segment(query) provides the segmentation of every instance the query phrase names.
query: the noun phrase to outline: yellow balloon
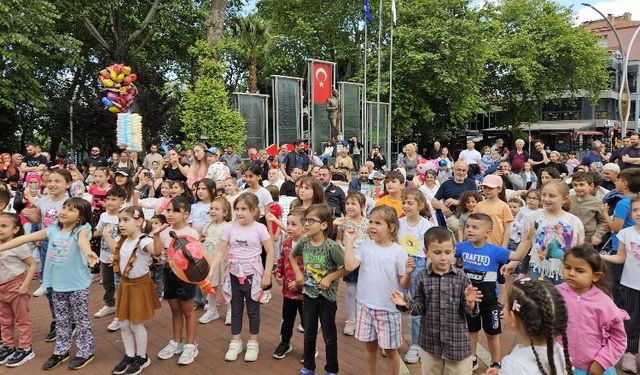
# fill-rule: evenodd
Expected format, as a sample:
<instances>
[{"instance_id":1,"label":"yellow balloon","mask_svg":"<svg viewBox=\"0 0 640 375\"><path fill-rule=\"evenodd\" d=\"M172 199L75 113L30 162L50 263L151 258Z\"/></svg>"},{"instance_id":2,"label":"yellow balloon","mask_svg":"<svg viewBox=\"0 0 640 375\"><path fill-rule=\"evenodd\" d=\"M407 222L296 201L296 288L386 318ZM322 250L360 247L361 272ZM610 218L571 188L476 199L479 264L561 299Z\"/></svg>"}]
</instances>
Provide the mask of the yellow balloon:
<instances>
[{"instance_id":1,"label":"yellow balloon","mask_svg":"<svg viewBox=\"0 0 640 375\"><path fill-rule=\"evenodd\" d=\"M115 83L110 79L103 79L102 82L103 86L106 87L113 87Z\"/></svg>"},{"instance_id":2,"label":"yellow balloon","mask_svg":"<svg viewBox=\"0 0 640 375\"><path fill-rule=\"evenodd\" d=\"M114 81L119 83L123 81L125 74L123 73L121 73L117 75L116 79L114 79Z\"/></svg>"},{"instance_id":3,"label":"yellow balloon","mask_svg":"<svg viewBox=\"0 0 640 375\"><path fill-rule=\"evenodd\" d=\"M117 81L118 74L113 70L109 69L110 73L111 80L118 82Z\"/></svg>"},{"instance_id":4,"label":"yellow balloon","mask_svg":"<svg viewBox=\"0 0 640 375\"><path fill-rule=\"evenodd\" d=\"M109 107L108 110L113 113L119 113L120 111L120 109L115 106L111 106L113 107Z\"/></svg>"},{"instance_id":5,"label":"yellow balloon","mask_svg":"<svg viewBox=\"0 0 640 375\"><path fill-rule=\"evenodd\" d=\"M124 66L123 69L124 73L127 75L131 73L131 67L129 66Z\"/></svg>"}]
</instances>

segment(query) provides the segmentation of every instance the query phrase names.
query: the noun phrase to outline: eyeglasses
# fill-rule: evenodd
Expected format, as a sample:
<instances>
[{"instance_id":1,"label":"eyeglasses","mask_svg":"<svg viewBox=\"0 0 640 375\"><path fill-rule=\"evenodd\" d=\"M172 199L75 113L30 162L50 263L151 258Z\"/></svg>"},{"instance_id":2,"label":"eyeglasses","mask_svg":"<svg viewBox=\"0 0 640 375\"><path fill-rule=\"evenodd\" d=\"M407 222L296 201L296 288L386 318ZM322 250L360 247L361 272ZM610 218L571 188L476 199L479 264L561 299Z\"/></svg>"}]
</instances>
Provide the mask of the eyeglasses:
<instances>
[{"instance_id":1,"label":"eyeglasses","mask_svg":"<svg viewBox=\"0 0 640 375\"><path fill-rule=\"evenodd\" d=\"M302 224L304 225L309 224L311 225L317 223L321 223L324 221L314 218L303 218L301 221Z\"/></svg>"}]
</instances>

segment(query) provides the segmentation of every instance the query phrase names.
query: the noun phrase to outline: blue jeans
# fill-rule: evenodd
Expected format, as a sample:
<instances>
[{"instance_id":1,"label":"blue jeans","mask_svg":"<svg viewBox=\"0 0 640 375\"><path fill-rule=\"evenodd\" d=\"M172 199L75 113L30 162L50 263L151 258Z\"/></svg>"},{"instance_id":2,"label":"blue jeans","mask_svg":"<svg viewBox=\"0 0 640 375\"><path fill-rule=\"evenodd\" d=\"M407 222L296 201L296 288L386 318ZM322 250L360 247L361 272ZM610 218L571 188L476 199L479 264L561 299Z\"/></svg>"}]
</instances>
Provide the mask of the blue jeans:
<instances>
[{"instance_id":1,"label":"blue jeans","mask_svg":"<svg viewBox=\"0 0 640 375\"><path fill-rule=\"evenodd\" d=\"M46 255L48 247L48 242L49 241L45 240L40 242L39 257L40 257L41 271L40 276L41 280L44 280L45 267ZM56 321L56 316L53 305L52 299L52 295L53 289L51 288L47 288L46 296L51 314L52 317L52 321Z\"/></svg>"},{"instance_id":2,"label":"blue jeans","mask_svg":"<svg viewBox=\"0 0 640 375\"><path fill-rule=\"evenodd\" d=\"M413 256L416 266L416 268L412 274L410 290L412 299L415 294L415 281L417 274L426 268L426 258ZM418 340L420 328L420 316L411 316L411 345L418 345Z\"/></svg>"}]
</instances>

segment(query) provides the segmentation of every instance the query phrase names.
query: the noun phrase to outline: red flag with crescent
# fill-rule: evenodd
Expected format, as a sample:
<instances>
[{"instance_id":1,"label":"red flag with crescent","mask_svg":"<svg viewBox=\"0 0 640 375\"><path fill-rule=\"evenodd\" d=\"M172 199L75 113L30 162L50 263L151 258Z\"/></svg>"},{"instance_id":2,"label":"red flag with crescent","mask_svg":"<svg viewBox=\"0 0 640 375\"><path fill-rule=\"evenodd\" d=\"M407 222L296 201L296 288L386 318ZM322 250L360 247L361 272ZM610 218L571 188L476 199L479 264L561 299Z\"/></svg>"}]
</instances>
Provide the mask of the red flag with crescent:
<instances>
[{"instance_id":1,"label":"red flag with crescent","mask_svg":"<svg viewBox=\"0 0 640 375\"><path fill-rule=\"evenodd\" d=\"M327 99L329 99L331 95L332 83L332 68L331 64L314 62L313 65L313 103L325 103Z\"/></svg>"}]
</instances>

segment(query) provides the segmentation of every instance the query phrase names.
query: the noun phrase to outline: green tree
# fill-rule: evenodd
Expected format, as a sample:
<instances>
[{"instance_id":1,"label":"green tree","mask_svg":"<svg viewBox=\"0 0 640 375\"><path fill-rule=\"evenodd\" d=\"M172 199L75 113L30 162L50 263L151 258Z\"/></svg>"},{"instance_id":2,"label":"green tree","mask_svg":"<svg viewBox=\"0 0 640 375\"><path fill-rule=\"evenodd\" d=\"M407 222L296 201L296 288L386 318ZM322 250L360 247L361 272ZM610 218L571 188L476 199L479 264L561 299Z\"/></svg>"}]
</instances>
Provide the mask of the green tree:
<instances>
[{"instance_id":1,"label":"green tree","mask_svg":"<svg viewBox=\"0 0 640 375\"><path fill-rule=\"evenodd\" d=\"M234 36L240 39L242 45L246 48L248 57L248 89L249 93L255 93L257 90L257 58L258 50L262 48L266 48L269 39L267 23L263 20L255 13L237 19L232 26Z\"/></svg>"},{"instance_id":2,"label":"green tree","mask_svg":"<svg viewBox=\"0 0 640 375\"><path fill-rule=\"evenodd\" d=\"M186 137L186 143L192 144L198 141L201 136L207 136L212 144L219 145L233 144L237 149L243 149L246 138L245 122L238 111L229 108L228 97L222 78L224 67L216 58L213 51L205 41L199 41L191 51L199 57L200 67L198 71L198 76L192 89L187 91L184 98L181 117L183 124L182 131Z\"/></svg>"},{"instance_id":3,"label":"green tree","mask_svg":"<svg viewBox=\"0 0 640 375\"><path fill-rule=\"evenodd\" d=\"M488 74L483 89L489 105L499 109L496 126L517 130L523 122L534 122L540 120L539 111L541 105L546 101L551 101L574 94L581 90L586 90L592 101L596 103L600 90L606 89L610 79L607 70L607 53L605 49L598 46L597 37L583 27L573 27L573 11L550 0L506 0L493 4L488 4L481 13L487 28L486 36L490 45L487 63Z\"/></svg>"}]
</instances>

